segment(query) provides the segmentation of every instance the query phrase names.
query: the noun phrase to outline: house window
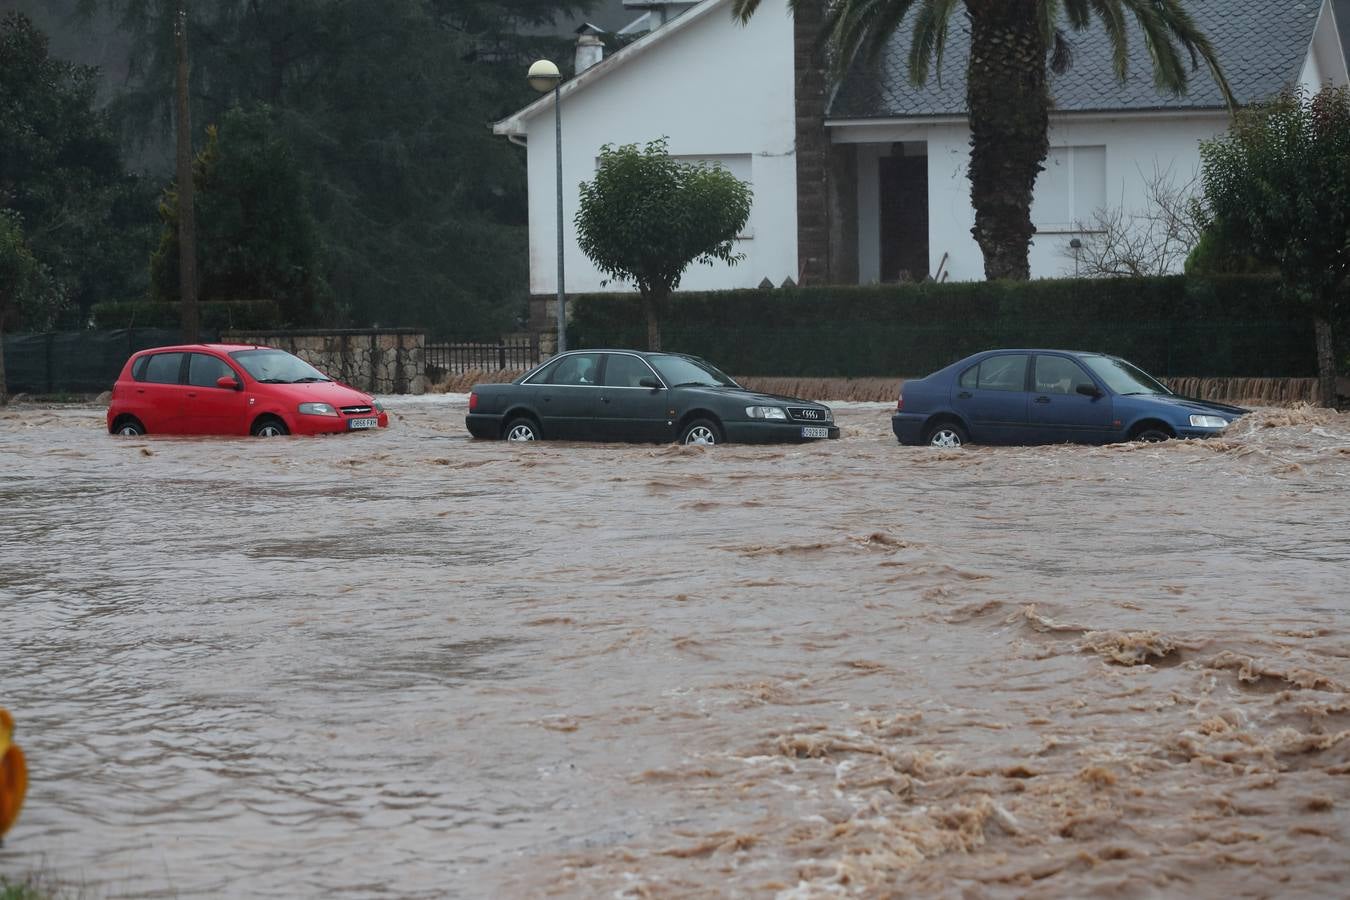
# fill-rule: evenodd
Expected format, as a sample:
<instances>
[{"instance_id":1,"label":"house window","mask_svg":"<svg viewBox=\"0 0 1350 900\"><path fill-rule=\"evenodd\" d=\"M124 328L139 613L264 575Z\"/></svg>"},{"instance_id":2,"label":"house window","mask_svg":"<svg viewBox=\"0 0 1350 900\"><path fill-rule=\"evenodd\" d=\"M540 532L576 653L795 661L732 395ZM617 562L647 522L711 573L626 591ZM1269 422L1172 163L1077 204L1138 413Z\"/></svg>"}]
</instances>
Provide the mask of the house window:
<instances>
[{"instance_id":1,"label":"house window","mask_svg":"<svg viewBox=\"0 0 1350 900\"><path fill-rule=\"evenodd\" d=\"M710 166L719 165L732 175L742 182L753 185L752 176L752 159L750 154L733 154L724 156L712 155L678 155L673 157L681 162L699 164ZM738 240L745 240L753 238L753 230L752 221L748 221L740 233L736 236Z\"/></svg>"},{"instance_id":2,"label":"house window","mask_svg":"<svg viewBox=\"0 0 1350 900\"><path fill-rule=\"evenodd\" d=\"M1079 232L1093 221L1094 213L1106 206L1106 148L1102 146L1051 147L1045 161L1045 168L1037 179L1031 213L1038 232Z\"/></svg>"}]
</instances>

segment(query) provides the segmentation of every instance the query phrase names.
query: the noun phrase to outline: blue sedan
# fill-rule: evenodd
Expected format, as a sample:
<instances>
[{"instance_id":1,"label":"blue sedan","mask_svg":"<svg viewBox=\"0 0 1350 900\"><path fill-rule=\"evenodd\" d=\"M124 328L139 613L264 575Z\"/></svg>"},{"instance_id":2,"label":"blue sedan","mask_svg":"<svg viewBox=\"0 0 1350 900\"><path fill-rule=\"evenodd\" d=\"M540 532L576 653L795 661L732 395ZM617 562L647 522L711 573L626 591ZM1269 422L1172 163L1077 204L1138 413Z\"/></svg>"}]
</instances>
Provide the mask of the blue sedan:
<instances>
[{"instance_id":1,"label":"blue sedan","mask_svg":"<svg viewBox=\"0 0 1350 900\"><path fill-rule=\"evenodd\" d=\"M1106 354L1055 350L1002 349L977 353L926 377L903 383L891 427L900 443L953 447L969 442L996 444L1087 443L1100 444L1132 440L1159 441L1175 438L1197 438L1215 435L1249 411L1235 406L1181 397L1129 362Z\"/></svg>"}]
</instances>

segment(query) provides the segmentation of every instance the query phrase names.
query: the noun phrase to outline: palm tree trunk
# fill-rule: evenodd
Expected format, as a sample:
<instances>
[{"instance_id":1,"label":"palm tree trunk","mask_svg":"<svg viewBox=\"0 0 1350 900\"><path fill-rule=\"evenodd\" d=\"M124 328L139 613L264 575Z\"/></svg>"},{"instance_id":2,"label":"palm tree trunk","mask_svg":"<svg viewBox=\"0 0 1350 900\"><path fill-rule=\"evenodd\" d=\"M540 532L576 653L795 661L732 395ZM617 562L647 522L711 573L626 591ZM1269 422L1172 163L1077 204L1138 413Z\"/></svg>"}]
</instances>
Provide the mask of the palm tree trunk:
<instances>
[{"instance_id":1,"label":"palm tree trunk","mask_svg":"<svg viewBox=\"0 0 1350 900\"><path fill-rule=\"evenodd\" d=\"M1029 246L1035 231L1030 215L1033 190L1047 152L1049 100L1045 40L1037 24L1037 0L965 0L971 23L972 49L967 76L967 99L971 132L971 197L976 216L972 232L983 253L987 279L1029 279Z\"/></svg>"},{"instance_id":2,"label":"palm tree trunk","mask_svg":"<svg viewBox=\"0 0 1350 900\"><path fill-rule=\"evenodd\" d=\"M1324 316L1315 316L1314 320L1317 362L1321 405L1328 408L1337 408L1337 377L1335 361L1333 328L1329 319Z\"/></svg>"}]
</instances>

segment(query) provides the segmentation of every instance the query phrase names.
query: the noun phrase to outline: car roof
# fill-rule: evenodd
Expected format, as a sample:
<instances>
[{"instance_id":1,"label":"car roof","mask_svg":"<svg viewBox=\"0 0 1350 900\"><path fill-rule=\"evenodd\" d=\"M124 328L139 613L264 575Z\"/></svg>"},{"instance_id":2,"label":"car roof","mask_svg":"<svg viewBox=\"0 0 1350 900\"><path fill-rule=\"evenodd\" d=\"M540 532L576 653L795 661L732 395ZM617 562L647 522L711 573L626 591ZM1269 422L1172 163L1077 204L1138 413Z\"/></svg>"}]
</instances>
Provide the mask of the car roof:
<instances>
[{"instance_id":1,"label":"car roof","mask_svg":"<svg viewBox=\"0 0 1350 900\"><path fill-rule=\"evenodd\" d=\"M619 353L635 355L645 358L655 356L678 356L689 357L693 354L670 351L652 351L623 348L591 347L593 348L579 348L566 351L555 356L562 356L580 353Z\"/></svg>"},{"instance_id":2,"label":"car roof","mask_svg":"<svg viewBox=\"0 0 1350 900\"><path fill-rule=\"evenodd\" d=\"M205 349L228 353L237 351L261 349L279 349L260 345L213 343L198 343L192 344L169 345L151 348L147 348L137 351L137 355L141 354L159 352L182 352Z\"/></svg>"}]
</instances>

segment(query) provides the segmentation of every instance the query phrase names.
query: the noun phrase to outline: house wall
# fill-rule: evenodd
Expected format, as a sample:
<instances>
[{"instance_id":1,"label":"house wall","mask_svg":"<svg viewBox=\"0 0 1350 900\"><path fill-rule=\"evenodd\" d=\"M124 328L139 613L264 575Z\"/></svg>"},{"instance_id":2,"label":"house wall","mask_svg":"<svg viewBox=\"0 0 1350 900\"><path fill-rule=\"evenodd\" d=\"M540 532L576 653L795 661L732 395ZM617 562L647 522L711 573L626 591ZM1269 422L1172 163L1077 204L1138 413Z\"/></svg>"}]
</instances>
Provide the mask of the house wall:
<instances>
[{"instance_id":1,"label":"house wall","mask_svg":"<svg viewBox=\"0 0 1350 900\"><path fill-rule=\"evenodd\" d=\"M581 182L592 179L601 145L641 144L666 135L672 156L743 157L748 163L755 198L750 221L736 249L748 257L737 265L690 266L681 284L682 290L757 286L766 276L776 284L797 274L792 22L785 0L766 0L748 26L733 23L729 4L723 2L664 39L623 51L633 55L614 72L592 69L590 82L562 99L565 288L567 292L630 291L633 286L606 281L577 247L573 223ZM526 122L528 147L530 292L545 295L556 293L556 204L554 110L548 103ZM696 11L665 27L677 28Z\"/></svg>"},{"instance_id":2,"label":"house wall","mask_svg":"<svg viewBox=\"0 0 1350 900\"><path fill-rule=\"evenodd\" d=\"M1344 86L1347 82L1346 60L1343 53L1332 4L1326 1L1322 7L1309 51L1300 75L1299 84L1310 93L1314 93L1329 83L1336 86Z\"/></svg>"},{"instance_id":3,"label":"house wall","mask_svg":"<svg viewBox=\"0 0 1350 900\"><path fill-rule=\"evenodd\" d=\"M891 153L895 142L922 142L927 145L929 186L930 272L948 272L948 280L978 280L984 277L982 253L970 233L974 221L967 170L969 161L969 130L963 121L922 125L850 125L833 128L833 141L857 144L858 261L860 283L870 283L880 280L878 158ZM1051 149L1074 147L1104 148L1104 174L1098 179L1106 207L1138 212L1146 208L1149 182L1160 172L1180 187L1199 175L1199 143L1223 132L1228 125L1226 113L1192 113L1185 116L1080 117L1052 120L1050 136ZM1055 277L1074 274L1074 261L1067 245L1073 237L1087 238L1067 222L1038 232L1030 252L1032 277ZM1069 206L1069 199L1054 192L1064 189L1062 177L1053 186L1043 173L1037 188L1037 207L1033 207L1033 221L1040 217L1037 209ZM1079 199L1080 212L1088 210Z\"/></svg>"}]
</instances>

